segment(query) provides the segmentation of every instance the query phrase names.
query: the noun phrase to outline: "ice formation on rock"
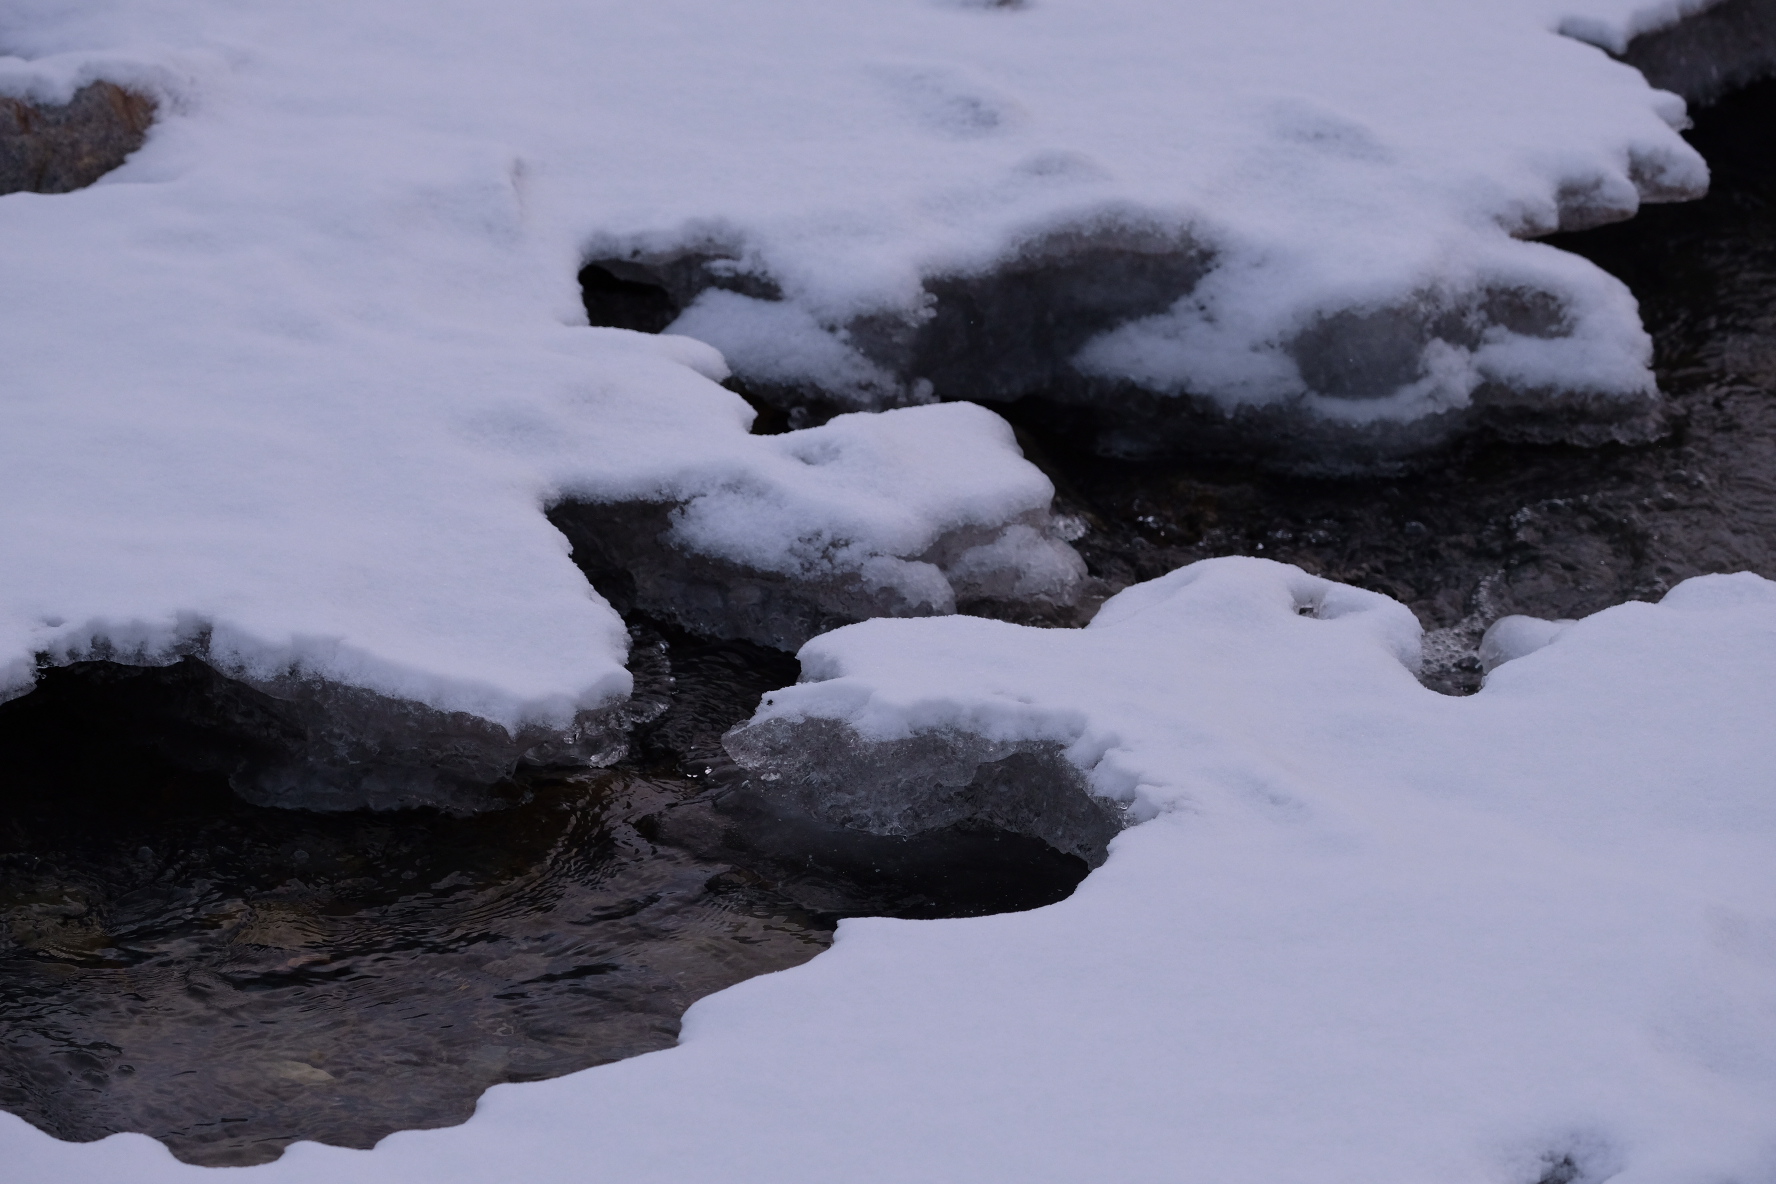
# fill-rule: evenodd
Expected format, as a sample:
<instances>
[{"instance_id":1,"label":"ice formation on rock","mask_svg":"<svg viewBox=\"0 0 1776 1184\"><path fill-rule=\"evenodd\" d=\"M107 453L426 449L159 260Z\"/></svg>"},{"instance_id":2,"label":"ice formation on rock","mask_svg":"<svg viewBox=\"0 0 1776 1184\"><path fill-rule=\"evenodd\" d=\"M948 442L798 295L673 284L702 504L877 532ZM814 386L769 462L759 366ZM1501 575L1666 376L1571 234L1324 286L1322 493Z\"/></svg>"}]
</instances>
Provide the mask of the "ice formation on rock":
<instances>
[{"instance_id":1,"label":"ice formation on rock","mask_svg":"<svg viewBox=\"0 0 1776 1184\"><path fill-rule=\"evenodd\" d=\"M814 803L877 830L912 824L901 789L867 768L923 736L953 786L963 766L1016 749L1060 755L1099 796L1125 803L1132 824L1070 899L1030 912L948 921L845 921L834 948L803 967L744 983L692 1007L678 1048L549 1082L495 1088L464 1127L395 1135L368 1153L298 1143L280 1162L244 1171L243 1184L528 1181L1001 1181L1113 1179L1242 1184L1301 1179L1535 1181L1613 1179L1628 1184L1757 1179L1767 1169L1776 1082L1776 920L1770 909L1776 806L1772 792L1776 585L1751 575L1694 578L1656 604L1627 603L1572 624L1548 645L1496 667L1479 695L1455 699L1424 690L1411 675L1418 628L1402 605L1259 559L1199 563L1114 597L1086 630L1042 630L965 617L863 622L817 639L802 651L808 681L773 693L749 729L758 773L808 776L772 755L789 732L826 734L837 756ZM142 1135L72 1146L0 1117L0 1151L16 1184L124 1179L151 1184L200 1179ZM1041 805L1014 780L977 784L968 808L1006 812Z\"/></svg>"}]
</instances>

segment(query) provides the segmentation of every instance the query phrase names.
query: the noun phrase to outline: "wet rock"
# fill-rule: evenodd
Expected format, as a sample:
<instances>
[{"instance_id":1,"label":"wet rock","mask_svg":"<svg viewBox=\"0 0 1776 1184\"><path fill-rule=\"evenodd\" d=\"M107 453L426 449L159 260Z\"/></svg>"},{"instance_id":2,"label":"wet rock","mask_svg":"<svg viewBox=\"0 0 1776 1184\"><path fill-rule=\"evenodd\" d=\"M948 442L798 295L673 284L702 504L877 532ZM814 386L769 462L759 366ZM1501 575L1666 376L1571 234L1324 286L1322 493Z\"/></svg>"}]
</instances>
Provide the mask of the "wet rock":
<instances>
[{"instance_id":1,"label":"wet rock","mask_svg":"<svg viewBox=\"0 0 1776 1184\"><path fill-rule=\"evenodd\" d=\"M114 169L143 144L156 110L154 99L108 82L93 82L77 90L69 102L61 105L39 104L0 96L0 194L26 191L49 194L64 193L83 188Z\"/></svg>"},{"instance_id":2,"label":"wet rock","mask_svg":"<svg viewBox=\"0 0 1776 1184\"><path fill-rule=\"evenodd\" d=\"M937 731L886 741L868 740L843 721L813 718L797 720L773 719L741 725L723 739L725 749L745 773L745 793L780 812L875 835L903 837L970 823L1037 839L1094 867L1104 862L1108 843L1123 826L1117 807L1090 793L1084 778L1054 742L992 740L965 732Z\"/></svg>"}]
</instances>

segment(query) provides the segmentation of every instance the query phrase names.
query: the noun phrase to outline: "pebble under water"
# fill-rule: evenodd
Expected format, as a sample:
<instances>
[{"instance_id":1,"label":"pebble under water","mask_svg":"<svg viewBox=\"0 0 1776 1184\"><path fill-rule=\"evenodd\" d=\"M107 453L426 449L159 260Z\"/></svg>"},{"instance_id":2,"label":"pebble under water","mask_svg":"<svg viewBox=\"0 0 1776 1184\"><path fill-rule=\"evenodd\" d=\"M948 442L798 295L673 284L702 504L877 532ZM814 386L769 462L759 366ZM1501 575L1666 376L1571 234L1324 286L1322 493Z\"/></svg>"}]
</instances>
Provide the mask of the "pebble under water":
<instances>
[{"instance_id":1,"label":"pebble under water","mask_svg":"<svg viewBox=\"0 0 1776 1184\"><path fill-rule=\"evenodd\" d=\"M720 732L749 714L760 693L795 680L792 658L741 643L708 643L639 625L638 652L668 710L641 734L638 755L619 769L567 777L534 776L501 789L514 806L467 818L427 811L327 814L247 806L216 778L181 770L108 724L105 686L77 670L49 671L34 693L0 708L0 1107L62 1138L85 1140L122 1130L150 1133L185 1161L223 1166L266 1162L298 1138L362 1148L391 1131L460 1123L489 1084L545 1078L671 1045L690 1002L753 975L798 964L825 947L840 916L975 916L1063 899L1087 869L1036 841L963 828L908 840L783 828L722 810ZM1107 461L1070 449L1065 431L1005 407L1088 531L1077 545L1108 590L1217 554L1263 554L1400 598L1431 628L1429 685L1460 694L1480 685L1473 647L1486 623L1510 611L1560 618L1659 593L1692 573L1746 569L1776 577L1776 175L1766 138L1776 122L1776 83L1764 83L1700 112L1692 138L1716 170L1714 194L1699 204L1649 209L1631 223L1554 240L1622 276L1640 297L1671 408L1671 433L1654 445L1584 449L1474 441L1419 472L1360 480L1302 479L1229 463Z\"/></svg>"}]
</instances>

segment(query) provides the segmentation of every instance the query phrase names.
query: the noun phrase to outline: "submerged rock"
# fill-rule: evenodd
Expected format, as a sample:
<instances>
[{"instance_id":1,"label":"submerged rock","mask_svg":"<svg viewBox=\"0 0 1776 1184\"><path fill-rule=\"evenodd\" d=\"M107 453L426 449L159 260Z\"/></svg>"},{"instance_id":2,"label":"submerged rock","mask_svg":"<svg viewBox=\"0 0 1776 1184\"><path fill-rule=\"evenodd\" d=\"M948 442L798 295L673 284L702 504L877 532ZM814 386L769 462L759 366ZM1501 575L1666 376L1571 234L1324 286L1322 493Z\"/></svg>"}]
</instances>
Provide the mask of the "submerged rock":
<instances>
[{"instance_id":1,"label":"submerged rock","mask_svg":"<svg viewBox=\"0 0 1776 1184\"><path fill-rule=\"evenodd\" d=\"M1104 862L1109 842L1123 825L1120 809L1089 791L1083 774L1063 755L1063 746L1049 741L995 739L953 728L921 732L902 738L878 740L866 737L845 721L811 716L802 719L768 718L742 725L724 737L724 748L747 774L742 794L779 811L870 834L889 836L915 835L961 825L987 827L1040 840L1095 867Z\"/></svg>"}]
</instances>

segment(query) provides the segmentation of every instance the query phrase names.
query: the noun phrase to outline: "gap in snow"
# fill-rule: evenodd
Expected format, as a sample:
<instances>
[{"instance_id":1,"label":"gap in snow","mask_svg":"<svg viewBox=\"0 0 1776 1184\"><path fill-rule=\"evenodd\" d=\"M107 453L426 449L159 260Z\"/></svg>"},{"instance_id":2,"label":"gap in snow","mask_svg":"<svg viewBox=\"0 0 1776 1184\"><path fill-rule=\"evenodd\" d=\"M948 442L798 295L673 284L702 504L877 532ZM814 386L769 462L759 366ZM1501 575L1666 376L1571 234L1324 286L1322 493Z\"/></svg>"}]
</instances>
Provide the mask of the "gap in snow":
<instances>
[{"instance_id":1,"label":"gap in snow","mask_svg":"<svg viewBox=\"0 0 1776 1184\"><path fill-rule=\"evenodd\" d=\"M84 1142L119 1130L149 1133L187 1162L215 1165L265 1163L298 1138L365 1148L390 1131L461 1123L490 1084L548 1078L674 1044L680 1015L695 1000L745 978L804 962L826 946L841 916L962 917L1032 908L1066 897L1085 874L1086 862L1009 829L963 820L911 838L865 834L734 796L720 735L751 712L761 693L796 678L793 658L746 642L710 642L638 621L634 649L639 695L669 705L642 733L623 768L563 775L532 769L488 788L474 817L427 809L322 812L253 805L230 791L224 774L250 754L252 721L204 719L188 706L216 703L216 677L193 659L169 669L93 663L46 671L34 692L0 706L0 1013L0 1106L59 1137Z\"/></svg>"}]
</instances>

